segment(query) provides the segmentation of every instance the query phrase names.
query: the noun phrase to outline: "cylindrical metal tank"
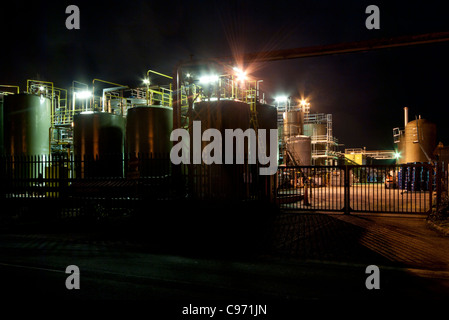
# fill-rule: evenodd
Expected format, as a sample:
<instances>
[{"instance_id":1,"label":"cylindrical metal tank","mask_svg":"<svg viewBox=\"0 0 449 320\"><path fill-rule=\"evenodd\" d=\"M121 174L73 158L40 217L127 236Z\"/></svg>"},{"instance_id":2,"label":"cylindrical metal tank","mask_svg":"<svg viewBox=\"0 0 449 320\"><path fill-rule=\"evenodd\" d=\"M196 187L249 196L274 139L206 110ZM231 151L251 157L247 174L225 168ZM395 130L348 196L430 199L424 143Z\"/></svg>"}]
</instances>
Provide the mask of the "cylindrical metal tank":
<instances>
[{"instance_id":1,"label":"cylindrical metal tank","mask_svg":"<svg viewBox=\"0 0 449 320\"><path fill-rule=\"evenodd\" d=\"M160 106L142 106L128 109L126 124L126 151L129 153L141 153L148 154L152 153L168 155L171 149L172 143L170 140L170 135L173 129L173 113L172 108Z\"/></svg>"},{"instance_id":2,"label":"cylindrical metal tank","mask_svg":"<svg viewBox=\"0 0 449 320\"><path fill-rule=\"evenodd\" d=\"M236 164L236 141L233 142L233 160L232 164L225 164L225 160L226 152L225 148L226 140L226 129L240 129L244 132L248 129L252 128L251 123L251 112L249 104L237 101L225 100L206 102L195 103L191 121L201 121L201 128L202 134L205 130L213 128L221 132L222 140L222 164L212 164L205 167L196 167L192 170L200 169L204 171L200 172L188 171L192 174L191 181L197 181L193 192L203 197L211 196L216 199L221 197L227 199L238 199L247 197L254 175L259 175L259 167L248 165L246 160L244 164ZM256 104L258 129L268 129L266 137L266 148L265 153L271 156L273 151L277 162L277 152L278 143L276 138L276 145L274 150L270 150L270 133L269 129L275 129L277 133L277 111L275 107L263 104ZM248 152L248 139L245 137L243 150L245 159L250 155ZM208 141L202 141L202 149L211 143ZM256 152L255 157L256 162L258 158ZM202 176L202 180L197 178ZM255 143L257 148L257 139Z\"/></svg>"},{"instance_id":3,"label":"cylindrical metal tank","mask_svg":"<svg viewBox=\"0 0 449 320\"><path fill-rule=\"evenodd\" d=\"M276 107L269 105L265 104L261 104L257 103L256 106L257 116L258 120L259 128L266 129L277 129L277 111Z\"/></svg>"},{"instance_id":4,"label":"cylindrical metal tank","mask_svg":"<svg viewBox=\"0 0 449 320\"><path fill-rule=\"evenodd\" d=\"M287 149L292 157L293 157L297 165L306 166L312 165L311 139L311 137L302 135L300 136L290 137L287 141Z\"/></svg>"},{"instance_id":5,"label":"cylindrical metal tank","mask_svg":"<svg viewBox=\"0 0 449 320\"><path fill-rule=\"evenodd\" d=\"M424 119L417 119L407 123L405 130L401 137L401 141L398 145L398 150L400 154L400 158L398 160L399 164L418 162L428 162L430 161L428 157L433 158L433 152L436 147L436 125Z\"/></svg>"},{"instance_id":6,"label":"cylindrical metal tank","mask_svg":"<svg viewBox=\"0 0 449 320\"><path fill-rule=\"evenodd\" d=\"M51 104L48 98L30 94L16 94L14 95L8 95L4 97L3 111L4 131L4 145L5 153L9 155L49 155L49 129L51 125Z\"/></svg>"},{"instance_id":7,"label":"cylindrical metal tank","mask_svg":"<svg viewBox=\"0 0 449 320\"><path fill-rule=\"evenodd\" d=\"M250 124L250 108L249 104L237 101L225 100L218 101L205 101L194 104L194 120L200 120L202 123L202 129L213 128L220 130L224 134L224 129L235 129L240 128L244 130L248 129Z\"/></svg>"},{"instance_id":8,"label":"cylindrical metal tank","mask_svg":"<svg viewBox=\"0 0 449 320\"><path fill-rule=\"evenodd\" d=\"M311 136L322 136L327 135L327 124L319 123L306 123L308 124L304 124L304 135Z\"/></svg>"},{"instance_id":9,"label":"cylindrical metal tank","mask_svg":"<svg viewBox=\"0 0 449 320\"><path fill-rule=\"evenodd\" d=\"M284 138L289 138L287 137L302 135L303 133L303 122L304 116L303 112L298 110L293 110L295 111L288 111L283 113L283 130Z\"/></svg>"},{"instance_id":10,"label":"cylindrical metal tank","mask_svg":"<svg viewBox=\"0 0 449 320\"><path fill-rule=\"evenodd\" d=\"M128 109L126 123L126 151L129 155L130 159L135 161L130 161L128 171L139 175L140 177L145 176L158 176L165 175L169 170L169 156L172 145L170 139L170 135L173 129L173 112L172 108L161 106L140 106Z\"/></svg>"},{"instance_id":11,"label":"cylindrical metal tank","mask_svg":"<svg viewBox=\"0 0 449 320\"><path fill-rule=\"evenodd\" d=\"M193 120L200 120L202 132L210 128L218 129L221 132L223 140L223 164L224 162L225 129L241 129L245 131L251 127L250 105L239 101L221 100L222 101L205 102L201 102L194 105L194 115ZM277 129L277 111L275 107L264 104L256 104L257 119L258 125L258 129L266 129L266 138L267 154L269 155L271 151L269 148L270 142L270 129ZM246 157L248 148L246 142L244 150ZM202 146L209 144L209 142L203 142ZM277 154L278 143L274 151Z\"/></svg>"},{"instance_id":12,"label":"cylindrical metal tank","mask_svg":"<svg viewBox=\"0 0 449 320\"><path fill-rule=\"evenodd\" d=\"M84 177L89 176L123 176L123 158L125 134L125 119L121 116L103 112L84 112L74 116L73 133L73 144L75 157L84 164L78 168L82 171L76 172Z\"/></svg>"},{"instance_id":13,"label":"cylindrical metal tank","mask_svg":"<svg viewBox=\"0 0 449 320\"><path fill-rule=\"evenodd\" d=\"M312 147L314 154L320 155L325 153L327 146L327 123L309 123L304 125L304 135L312 137L313 143L313 147ZM319 158L314 159L314 165L326 165L326 158Z\"/></svg>"},{"instance_id":14,"label":"cylindrical metal tank","mask_svg":"<svg viewBox=\"0 0 449 320\"><path fill-rule=\"evenodd\" d=\"M225 100L221 100L219 101L214 101L210 102L206 101L197 103L194 106L192 121L201 121L201 134L206 130L211 128L216 129L222 134L222 143L223 151L222 149L223 164L225 161L225 129L241 129L245 132L250 126L250 108L249 104L237 101ZM245 157L247 154L247 143L245 140L245 148L244 146ZM210 143L208 142L202 142L202 149ZM234 159L236 155L235 148L234 149ZM192 132L191 134L191 140L193 137Z\"/></svg>"}]
</instances>

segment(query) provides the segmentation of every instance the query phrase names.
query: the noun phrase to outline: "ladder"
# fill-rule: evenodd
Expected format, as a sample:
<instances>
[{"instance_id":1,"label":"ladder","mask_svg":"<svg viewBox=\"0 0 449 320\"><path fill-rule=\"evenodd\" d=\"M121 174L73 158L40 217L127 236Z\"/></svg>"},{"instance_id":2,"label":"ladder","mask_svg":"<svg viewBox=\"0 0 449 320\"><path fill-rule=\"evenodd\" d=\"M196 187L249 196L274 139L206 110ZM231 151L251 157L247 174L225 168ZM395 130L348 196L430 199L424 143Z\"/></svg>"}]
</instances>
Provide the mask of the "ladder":
<instances>
[{"instance_id":1,"label":"ladder","mask_svg":"<svg viewBox=\"0 0 449 320\"><path fill-rule=\"evenodd\" d=\"M246 102L250 105L250 127L252 127L255 131L257 137L258 134L258 129L259 127L256 106L256 90L255 88L251 88L247 90L246 89L246 94L245 98Z\"/></svg>"}]
</instances>

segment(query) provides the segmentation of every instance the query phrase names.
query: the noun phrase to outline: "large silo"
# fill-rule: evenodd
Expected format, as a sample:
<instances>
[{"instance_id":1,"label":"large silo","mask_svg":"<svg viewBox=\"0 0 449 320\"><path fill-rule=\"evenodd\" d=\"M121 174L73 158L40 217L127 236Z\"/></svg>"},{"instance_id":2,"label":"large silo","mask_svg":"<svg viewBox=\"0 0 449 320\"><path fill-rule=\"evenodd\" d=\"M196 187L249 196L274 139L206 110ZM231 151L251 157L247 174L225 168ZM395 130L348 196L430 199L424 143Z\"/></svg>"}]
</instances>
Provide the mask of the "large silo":
<instances>
[{"instance_id":1,"label":"large silo","mask_svg":"<svg viewBox=\"0 0 449 320\"><path fill-rule=\"evenodd\" d=\"M302 111L298 110L294 110L292 111L288 111L283 113L283 131L284 138L288 138L288 137L301 135L303 134L303 130L304 114Z\"/></svg>"},{"instance_id":2,"label":"large silo","mask_svg":"<svg viewBox=\"0 0 449 320\"><path fill-rule=\"evenodd\" d=\"M169 156L172 145L170 139L170 135L173 129L173 112L172 108L161 106L140 106L128 109L126 123L126 152L130 155L131 159L140 159L139 168L129 168L133 171L137 170L140 176L151 176L164 174L168 172L169 164Z\"/></svg>"},{"instance_id":3,"label":"large silo","mask_svg":"<svg viewBox=\"0 0 449 320\"><path fill-rule=\"evenodd\" d=\"M73 135L73 139L74 153L77 160L81 162L76 173L82 177L101 176L111 176L115 177L123 175L123 160L125 133L125 119L121 116L103 112L84 112L74 116Z\"/></svg>"},{"instance_id":4,"label":"large silo","mask_svg":"<svg viewBox=\"0 0 449 320\"><path fill-rule=\"evenodd\" d=\"M201 135L208 129L216 129L221 133L222 141L221 164L212 163L206 166L196 166L194 170L189 172L191 181L193 182L195 195L200 197L211 198L228 198L233 199L243 197L247 190L245 177L249 173L247 165L241 164L236 164L236 143L233 144L233 151L232 164L225 164L226 149L225 151L226 128L234 130L239 129L245 131L250 128L250 105L242 102L226 100L218 101L205 101L194 104L192 121L196 121L201 121ZM245 138L243 158L247 158L248 154L248 142ZM211 142L205 141L201 141L201 149L203 150ZM191 140L191 149L194 147L192 143L196 143L192 130L190 134ZM189 127L193 129L193 122L191 122ZM191 150L191 157L195 150Z\"/></svg>"},{"instance_id":5,"label":"large silo","mask_svg":"<svg viewBox=\"0 0 449 320\"><path fill-rule=\"evenodd\" d=\"M173 113L172 108L160 106L142 106L128 109L126 124L126 152L131 153L156 154L162 154L166 155L170 153L172 143L170 140L170 135L173 129Z\"/></svg>"},{"instance_id":6,"label":"large silo","mask_svg":"<svg viewBox=\"0 0 449 320\"><path fill-rule=\"evenodd\" d=\"M288 151L291 157L293 157L296 165L307 166L313 165L312 164L311 136L299 135L301 136L290 137L286 142Z\"/></svg>"},{"instance_id":7,"label":"large silo","mask_svg":"<svg viewBox=\"0 0 449 320\"><path fill-rule=\"evenodd\" d=\"M201 133L203 133L208 129L216 129L221 133L222 139L222 152L221 154L222 164L213 164L203 167L204 171L201 174L202 180L198 180L200 188L196 192L206 196L233 198L245 198L252 180L251 176L260 174L258 166L254 165L248 166L248 160L243 164L237 164L237 144L235 138L232 142L233 146L233 153L232 164L226 164L226 149L225 145L228 138L225 130L230 129L236 132L236 129L240 129L256 138L253 145L248 145L249 138L245 137L243 148L243 155L244 159L251 159L258 160L258 156L257 151L253 154L249 153L249 149L257 150L257 142L257 138L254 131L247 131L251 126L251 113L249 104L237 101L226 100L203 102L194 104L192 121L197 121L201 121ZM270 155L273 151L276 156L275 161L277 166L277 138L274 150L270 150L270 129L277 129L277 110L272 106L261 104L256 104L258 129L267 129L266 142L267 149L264 153ZM201 141L202 150L212 142L207 141ZM195 139L194 138L191 131L191 139ZM189 124L193 128L193 122ZM195 179L199 176L195 173Z\"/></svg>"},{"instance_id":8,"label":"large silo","mask_svg":"<svg viewBox=\"0 0 449 320\"><path fill-rule=\"evenodd\" d=\"M49 155L49 131L51 124L51 104L48 98L30 94L16 94L14 95L8 95L4 97L3 111L4 131L4 149L6 154L11 155Z\"/></svg>"},{"instance_id":9,"label":"large silo","mask_svg":"<svg viewBox=\"0 0 449 320\"><path fill-rule=\"evenodd\" d=\"M436 147L436 125L424 119L417 119L407 123L404 132L401 136L398 146L400 155L401 155L398 161L400 164L418 162L429 162L433 155L433 152Z\"/></svg>"},{"instance_id":10,"label":"large silo","mask_svg":"<svg viewBox=\"0 0 449 320\"><path fill-rule=\"evenodd\" d=\"M326 165L326 160L325 156L328 146L328 140L327 123L304 123L304 134L311 137L312 143L312 152L315 157L314 161L314 165Z\"/></svg>"},{"instance_id":11,"label":"large silo","mask_svg":"<svg viewBox=\"0 0 449 320\"><path fill-rule=\"evenodd\" d=\"M304 135L311 136L326 136L327 134L327 124L325 123L307 123L303 125L304 129Z\"/></svg>"}]
</instances>

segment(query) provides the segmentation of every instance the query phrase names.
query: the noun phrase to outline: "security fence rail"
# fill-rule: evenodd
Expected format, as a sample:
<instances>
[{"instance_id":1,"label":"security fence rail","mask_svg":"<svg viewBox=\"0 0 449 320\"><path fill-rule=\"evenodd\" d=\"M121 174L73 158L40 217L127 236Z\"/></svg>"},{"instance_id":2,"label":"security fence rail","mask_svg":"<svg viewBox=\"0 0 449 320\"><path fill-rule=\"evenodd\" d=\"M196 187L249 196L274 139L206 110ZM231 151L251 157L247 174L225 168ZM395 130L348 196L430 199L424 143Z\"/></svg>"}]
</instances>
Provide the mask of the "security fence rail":
<instances>
[{"instance_id":1,"label":"security fence rail","mask_svg":"<svg viewBox=\"0 0 449 320\"><path fill-rule=\"evenodd\" d=\"M441 198L447 192L448 178L447 172L443 163L416 163L400 165L364 165L358 166L354 165L336 166L297 166L280 168L277 174L276 191L276 198L281 208L308 211L336 211L348 213L353 212L420 213L429 213L432 207L441 203Z\"/></svg>"},{"instance_id":2,"label":"security fence rail","mask_svg":"<svg viewBox=\"0 0 449 320\"><path fill-rule=\"evenodd\" d=\"M63 155L15 156L0 156L0 200L10 208L32 207L51 210L65 208L72 212L89 206L107 208L108 211L133 209L140 206L154 206L154 201L161 201L167 204L182 201L244 201L269 199L273 194L271 186L274 185L274 177L259 176L257 165L210 165L200 164L190 165L186 164L174 165L167 154L116 154L82 158L61 154Z\"/></svg>"},{"instance_id":3,"label":"security fence rail","mask_svg":"<svg viewBox=\"0 0 449 320\"><path fill-rule=\"evenodd\" d=\"M90 207L104 207L108 212L133 209L143 205L153 207L156 200L165 204L187 201L205 202L240 203L254 200L275 204L283 210L356 212L429 213L432 208L439 205L443 197L447 195L448 175L447 165L442 163L419 163L403 165L388 165L298 166L280 167L274 176L259 175L259 166L246 164L238 165L173 164L167 154L121 154L81 158L63 154L59 155L23 156L0 156L0 198L4 208L12 208L8 212L25 207L74 212Z\"/></svg>"}]
</instances>

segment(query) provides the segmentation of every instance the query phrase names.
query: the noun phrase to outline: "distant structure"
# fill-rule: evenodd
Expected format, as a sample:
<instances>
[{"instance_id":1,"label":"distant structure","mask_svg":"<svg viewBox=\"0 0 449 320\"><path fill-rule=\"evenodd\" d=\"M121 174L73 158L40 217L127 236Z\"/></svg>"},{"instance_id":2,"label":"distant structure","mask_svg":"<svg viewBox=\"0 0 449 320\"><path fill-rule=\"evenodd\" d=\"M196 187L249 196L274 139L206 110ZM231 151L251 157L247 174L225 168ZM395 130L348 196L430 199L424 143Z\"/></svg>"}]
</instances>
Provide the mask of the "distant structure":
<instances>
[{"instance_id":1,"label":"distant structure","mask_svg":"<svg viewBox=\"0 0 449 320\"><path fill-rule=\"evenodd\" d=\"M304 135L311 137L312 151L312 165L336 165L338 160L337 148L338 146L338 140L333 135L332 114L325 114L321 113L313 114L307 113L304 118Z\"/></svg>"},{"instance_id":2,"label":"distant structure","mask_svg":"<svg viewBox=\"0 0 449 320\"><path fill-rule=\"evenodd\" d=\"M300 104L295 106L290 106L289 103L277 104L278 115L279 145L280 163L288 165L332 165L337 164L339 155L337 151L338 142L332 133L332 115L320 113L314 114L309 112L310 108L308 103L302 100Z\"/></svg>"},{"instance_id":3,"label":"distant structure","mask_svg":"<svg viewBox=\"0 0 449 320\"><path fill-rule=\"evenodd\" d=\"M397 144L398 160L398 164L402 164L420 162L431 162L434 157L434 153L436 146L436 125L427 120L423 119L419 115L414 121L409 121L408 108L404 107L404 129L398 127L393 129L394 144Z\"/></svg>"}]
</instances>

